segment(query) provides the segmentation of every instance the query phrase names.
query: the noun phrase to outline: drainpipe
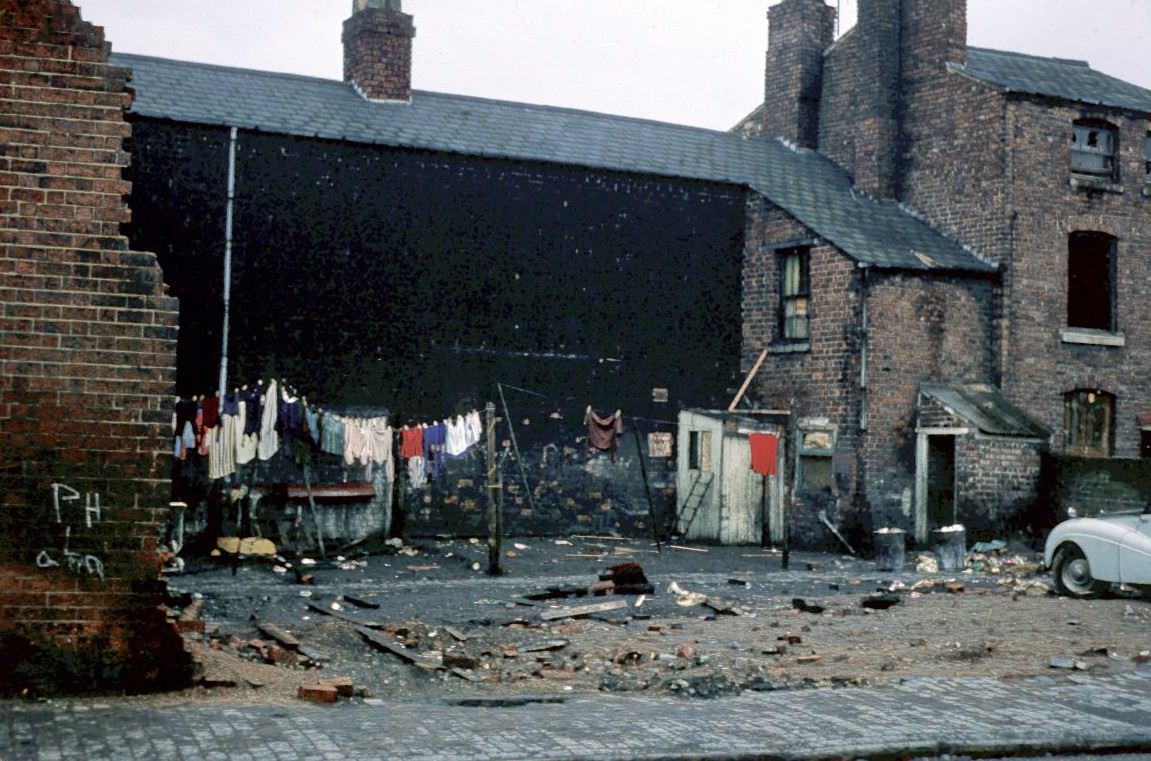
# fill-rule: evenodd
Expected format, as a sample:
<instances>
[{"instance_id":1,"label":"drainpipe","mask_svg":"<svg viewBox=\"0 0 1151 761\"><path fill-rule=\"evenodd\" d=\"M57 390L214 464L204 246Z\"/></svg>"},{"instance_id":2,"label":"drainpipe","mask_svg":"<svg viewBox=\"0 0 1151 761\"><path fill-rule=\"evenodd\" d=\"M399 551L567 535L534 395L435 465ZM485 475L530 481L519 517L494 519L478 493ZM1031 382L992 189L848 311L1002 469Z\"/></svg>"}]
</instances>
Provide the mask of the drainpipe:
<instances>
[{"instance_id":1,"label":"drainpipe","mask_svg":"<svg viewBox=\"0 0 1151 761\"><path fill-rule=\"evenodd\" d=\"M227 382L231 276L232 241L233 235L233 211L235 192L235 172L237 137L237 127L230 128L229 145L225 231L225 243L223 269L223 309L221 351L218 388L221 399L226 392Z\"/></svg>"}]
</instances>

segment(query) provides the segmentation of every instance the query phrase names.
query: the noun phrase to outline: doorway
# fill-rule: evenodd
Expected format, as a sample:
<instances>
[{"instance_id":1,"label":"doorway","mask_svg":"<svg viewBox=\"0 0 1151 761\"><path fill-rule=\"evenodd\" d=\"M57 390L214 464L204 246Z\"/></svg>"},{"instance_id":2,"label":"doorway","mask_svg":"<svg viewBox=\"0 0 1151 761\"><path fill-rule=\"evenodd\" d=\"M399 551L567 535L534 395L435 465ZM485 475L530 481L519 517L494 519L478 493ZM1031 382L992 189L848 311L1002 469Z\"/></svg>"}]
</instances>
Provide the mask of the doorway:
<instances>
[{"instance_id":1,"label":"doorway","mask_svg":"<svg viewBox=\"0 0 1151 761\"><path fill-rule=\"evenodd\" d=\"M932 435L927 437L927 487L926 491L928 531L955 524L957 520L955 498L955 465L956 437L952 435Z\"/></svg>"}]
</instances>

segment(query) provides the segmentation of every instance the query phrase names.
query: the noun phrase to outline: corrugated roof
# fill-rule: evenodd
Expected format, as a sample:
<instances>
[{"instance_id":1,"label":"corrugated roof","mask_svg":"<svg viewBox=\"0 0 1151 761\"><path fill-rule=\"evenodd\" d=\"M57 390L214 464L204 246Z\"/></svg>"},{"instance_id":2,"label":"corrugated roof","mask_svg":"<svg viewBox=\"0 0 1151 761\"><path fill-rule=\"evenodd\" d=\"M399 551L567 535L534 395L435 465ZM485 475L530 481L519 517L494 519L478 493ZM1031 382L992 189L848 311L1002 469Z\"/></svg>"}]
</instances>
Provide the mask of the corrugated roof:
<instances>
[{"instance_id":1,"label":"corrugated roof","mask_svg":"<svg viewBox=\"0 0 1151 761\"><path fill-rule=\"evenodd\" d=\"M1066 100L1151 113L1151 91L1092 69L1086 61L1040 57L1010 52L968 47L965 65L951 65L952 69L1011 92L1047 96Z\"/></svg>"},{"instance_id":2,"label":"corrugated roof","mask_svg":"<svg viewBox=\"0 0 1151 761\"><path fill-rule=\"evenodd\" d=\"M1006 399L998 389L986 384L972 384L949 386L926 386L921 389L922 394L931 397L946 407L954 414L965 419L987 434L1031 438L1047 438L1051 432L1044 424Z\"/></svg>"},{"instance_id":3,"label":"corrugated roof","mask_svg":"<svg viewBox=\"0 0 1151 761\"><path fill-rule=\"evenodd\" d=\"M497 158L550 162L599 169L717 182L751 187L857 261L872 266L901 269L994 272L996 267L896 203L872 199L854 189L848 175L817 153L796 150L780 142L710 130L576 110L421 91L414 91L411 104L368 102L344 82L126 54L112 54L112 63L133 69L132 87L137 93L131 112L143 116L285 134Z\"/></svg>"}]
</instances>

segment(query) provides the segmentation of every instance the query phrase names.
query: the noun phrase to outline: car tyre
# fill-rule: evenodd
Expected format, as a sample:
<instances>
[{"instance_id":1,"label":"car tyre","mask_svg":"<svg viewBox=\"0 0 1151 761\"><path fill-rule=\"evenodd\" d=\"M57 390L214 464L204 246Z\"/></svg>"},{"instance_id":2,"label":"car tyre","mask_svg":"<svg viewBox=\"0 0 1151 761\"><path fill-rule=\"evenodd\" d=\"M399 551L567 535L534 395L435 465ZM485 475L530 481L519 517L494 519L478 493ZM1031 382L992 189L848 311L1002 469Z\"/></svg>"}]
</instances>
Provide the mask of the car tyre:
<instances>
[{"instance_id":1,"label":"car tyre","mask_svg":"<svg viewBox=\"0 0 1151 761\"><path fill-rule=\"evenodd\" d=\"M1052 566L1053 579L1056 590L1061 594L1076 598L1085 599L1099 597L1110 586L1107 582L1096 579L1091 572L1089 563L1082 550L1077 545L1069 543L1061 547L1056 553Z\"/></svg>"}]
</instances>

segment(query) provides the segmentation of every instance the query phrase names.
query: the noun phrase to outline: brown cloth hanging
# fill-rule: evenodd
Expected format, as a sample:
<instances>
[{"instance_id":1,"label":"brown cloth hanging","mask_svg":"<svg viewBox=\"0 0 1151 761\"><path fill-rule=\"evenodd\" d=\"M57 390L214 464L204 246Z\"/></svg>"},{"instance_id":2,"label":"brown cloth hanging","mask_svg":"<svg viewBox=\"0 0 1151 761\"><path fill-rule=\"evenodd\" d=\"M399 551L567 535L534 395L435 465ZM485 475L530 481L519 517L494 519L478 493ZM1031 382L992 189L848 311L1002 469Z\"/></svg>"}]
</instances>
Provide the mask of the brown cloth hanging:
<instances>
[{"instance_id":1,"label":"brown cloth hanging","mask_svg":"<svg viewBox=\"0 0 1151 761\"><path fill-rule=\"evenodd\" d=\"M622 414L619 409L612 415L606 418L598 415L589 404L585 414L585 422L587 426L589 446L597 450L614 452L618 450L620 437L622 433Z\"/></svg>"}]
</instances>

